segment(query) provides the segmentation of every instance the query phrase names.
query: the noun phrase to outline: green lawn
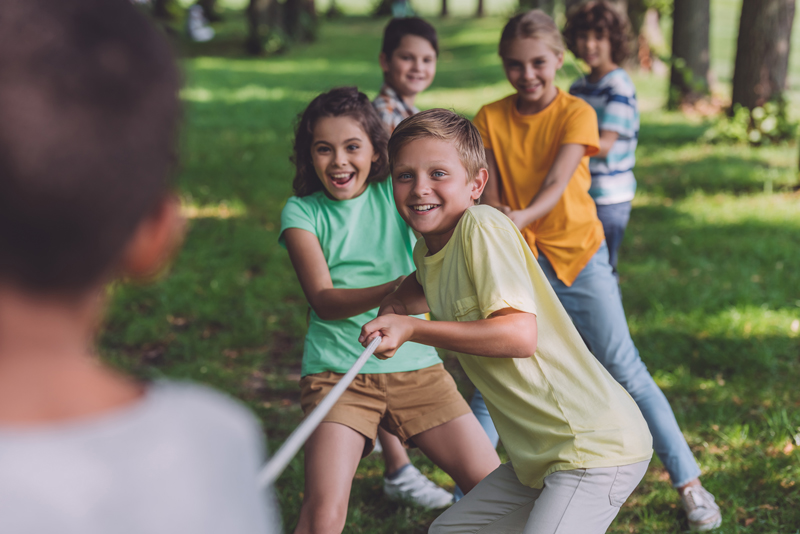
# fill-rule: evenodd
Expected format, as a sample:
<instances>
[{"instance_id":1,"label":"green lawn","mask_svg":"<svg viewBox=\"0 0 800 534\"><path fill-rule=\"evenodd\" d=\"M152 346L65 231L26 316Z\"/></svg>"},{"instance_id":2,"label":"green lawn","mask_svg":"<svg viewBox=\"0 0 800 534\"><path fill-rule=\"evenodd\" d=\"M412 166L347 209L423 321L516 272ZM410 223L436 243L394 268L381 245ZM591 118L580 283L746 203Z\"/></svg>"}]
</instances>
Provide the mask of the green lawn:
<instances>
[{"instance_id":1,"label":"green lawn","mask_svg":"<svg viewBox=\"0 0 800 534\"><path fill-rule=\"evenodd\" d=\"M659 110L666 94L665 79L635 75L644 112L636 172L640 186L621 257L622 288L631 331L645 361L671 401L686 436L701 465L707 487L716 494L725 514L723 532L800 532L800 396L797 385L800 380L800 221L795 146L762 148L711 146L699 143L705 124ZM100 341L106 359L138 376L187 378L216 386L246 401L262 418L274 451L300 420L298 381L307 307L286 254L277 244L280 210L291 193L292 168L289 159L294 117L317 92L338 85L357 85L372 96L381 84L376 61L383 21L352 17L323 25L319 42L278 57L253 59L240 56L243 22L230 11L217 40L201 45L183 45L185 124L178 187L192 221L185 247L169 275L151 287L116 285L108 323ZM472 116L482 104L510 93L494 50L503 19L437 21L444 45L435 84L419 101L420 107L448 106ZM353 486L347 532L423 532L437 514L388 502L381 496L382 466L374 455L362 463ZM680 532L687 526L661 464L655 459L651 470L612 526L611 532ZM294 527L303 492L301 452L277 483L287 531ZM452 487L452 481L420 455L412 452L413 462L443 485ZM466 395L473 389L452 357L447 363ZM564 86L577 75L577 68L569 61L559 82Z\"/></svg>"}]
</instances>

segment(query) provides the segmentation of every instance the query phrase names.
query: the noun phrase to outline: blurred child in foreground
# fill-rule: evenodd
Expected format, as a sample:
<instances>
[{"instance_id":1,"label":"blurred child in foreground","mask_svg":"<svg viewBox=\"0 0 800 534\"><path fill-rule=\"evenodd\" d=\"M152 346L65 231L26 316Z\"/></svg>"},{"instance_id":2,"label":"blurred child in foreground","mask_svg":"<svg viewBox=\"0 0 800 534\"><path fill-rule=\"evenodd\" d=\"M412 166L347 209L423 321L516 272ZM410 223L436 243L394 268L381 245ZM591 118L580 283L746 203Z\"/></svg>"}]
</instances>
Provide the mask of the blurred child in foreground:
<instances>
[{"instance_id":1,"label":"blurred child in foreground","mask_svg":"<svg viewBox=\"0 0 800 534\"><path fill-rule=\"evenodd\" d=\"M163 381L141 384L100 362L93 343L107 306L106 284L119 277L146 278L158 272L171 257L182 237L183 225L176 198L168 192L168 179L174 163L180 77L167 41L125 0L12 0L4 3L0 31L0 237L0 532L9 533L262 533L279 531L277 514L268 497L257 490L256 477L263 455L263 438L257 421L244 407L207 387Z\"/></svg>"}]
</instances>

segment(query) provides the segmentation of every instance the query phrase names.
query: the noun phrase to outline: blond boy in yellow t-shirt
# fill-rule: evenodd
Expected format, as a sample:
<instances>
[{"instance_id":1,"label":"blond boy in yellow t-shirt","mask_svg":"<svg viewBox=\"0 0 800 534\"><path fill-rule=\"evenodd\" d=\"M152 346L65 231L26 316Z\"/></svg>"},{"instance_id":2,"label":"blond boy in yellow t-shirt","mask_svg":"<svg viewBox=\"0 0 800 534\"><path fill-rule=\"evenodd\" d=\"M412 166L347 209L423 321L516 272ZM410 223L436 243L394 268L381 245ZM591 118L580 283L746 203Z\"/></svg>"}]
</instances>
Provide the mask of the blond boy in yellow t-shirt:
<instances>
[{"instance_id":1,"label":"blond boy in yellow t-shirt","mask_svg":"<svg viewBox=\"0 0 800 534\"><path fill-rule=\"evenodd\" d=\"M416 272L382 303L379 317L363 326L361 340L365 344L378 335L384 336L376 355L390 358L403 343L412 341L455 351L468 376L482 392L511 461L497 469L433 523L430 532L604 533L621 506L643 477L652 454L652 438L636 403L587 350L518 229L504 214L488 206L476 206L488 178L481 135L469 121L449 111L434 109L416 115L400 123L389 143L395 203L403 219L422 236L413 252ZM423 321L407 316L430 311L435 321Z\"/></svg>"}]
</instances>

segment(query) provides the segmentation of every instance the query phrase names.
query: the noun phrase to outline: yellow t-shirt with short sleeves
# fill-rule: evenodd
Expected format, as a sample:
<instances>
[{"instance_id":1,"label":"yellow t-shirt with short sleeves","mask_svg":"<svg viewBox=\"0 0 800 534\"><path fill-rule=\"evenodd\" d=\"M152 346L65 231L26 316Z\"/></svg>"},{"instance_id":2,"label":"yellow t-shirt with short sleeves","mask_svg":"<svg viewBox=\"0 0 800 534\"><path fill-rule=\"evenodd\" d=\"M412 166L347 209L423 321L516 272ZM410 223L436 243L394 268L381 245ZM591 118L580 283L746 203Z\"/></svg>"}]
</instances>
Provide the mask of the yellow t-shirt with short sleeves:
<instances>
[{"instance_id":1,"label":"yellow t-shirt with short sleeves","mask_svg":"<svg viewBox=\"0 0 800 534\"><path fill-rule=\"evenodd\" d=\"M473 121L481 134L485 148L493 150L500 176L502 201L516 211L527 207L540 189L562 145L567 144L586 145L586 152L556 206L547 214L524 229L522 233L531 249L538 255L537 247L548 258L560 280L570 286L600 246L604 237L602 225L597 216L595 203L588 192L592 182L588 166L589 158L599 151L599 137L596 112L582 99L559 90L555 99L548 107L536 114L522 116L516 108L516 94L482 107Z\"/></svg>"},{"instance_id":2,"label":"yellow t-shirt with short sleeves","mask_svg":"<svg viewBox=\"0 0 800 534\"><path fill-rule=\"evenodd\" d=\"M459 361L473 383L480 390L521 483L534 488L542 488L544 477L555 471L626 465L650 459L652 455L652 438L647 425L635 402L590 353L556 296L521 234L505 215L487 205L468 208L459 222L451 238L442 250L429 256L424 239L418 240L414 252L417 277L423 288L434 320L453 321L472 321L484 319L498 310L508 307L537 315L538 341L536 352L530 358L494 358L457 353Z\"/></svg>"}]
</instances>

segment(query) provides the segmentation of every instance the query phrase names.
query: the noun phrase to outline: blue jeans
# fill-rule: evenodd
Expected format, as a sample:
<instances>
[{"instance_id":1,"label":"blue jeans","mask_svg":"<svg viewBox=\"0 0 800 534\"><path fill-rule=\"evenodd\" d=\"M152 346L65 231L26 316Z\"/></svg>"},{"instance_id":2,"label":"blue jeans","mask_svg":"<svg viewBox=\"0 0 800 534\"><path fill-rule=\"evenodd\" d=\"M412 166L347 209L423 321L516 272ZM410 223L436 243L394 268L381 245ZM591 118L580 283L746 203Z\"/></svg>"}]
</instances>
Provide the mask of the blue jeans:
<instances>
[{"instance_id":1,"label":"blue jeans","mask_svg":"<svg viewBox=\"0 0 800 534\"><path fill-rule=\"evenodd\" d=\"M601 222L603 227L608 248L609 261L614 275L617 279L619 278L617 270L618 256L618 250L623 240L624 234L629 221L631 209L631 201L616 204L604 205L597 205L597 215Z\"/></svg>"},{"instance_id":2,"label":"blue jeans","mask_svg":"<svg viewBox=\"0 0 800 534\"><path fill-rule=\"evenodd\" d=\"M630 335L617 284L608 260L608 247L604 241L599 250L581 272L571 286L567 286L558 278L546 257L540 252L538 261L561 302L592 353L619 383L628 391L639 407L653 436L654 448L669 474L674 487L680 487L700 476L700 470L678 425L668 401L652 378L640 357Z\"/></svg>"},{"instance_id":3,"label":"blue jeans","mask_svg":"<svg viewBox=\"0 0 800 534\"><path fill-rule=\"evenodd\" d=\"M475 389L474 393L470 402L470 407L486 433L494 447L496 448L499 441L499 436L491 418L482 395L478 389ZM456 503L465 495L460 488L456 486L454 493Z\"/></svg>"}]
</instances>

